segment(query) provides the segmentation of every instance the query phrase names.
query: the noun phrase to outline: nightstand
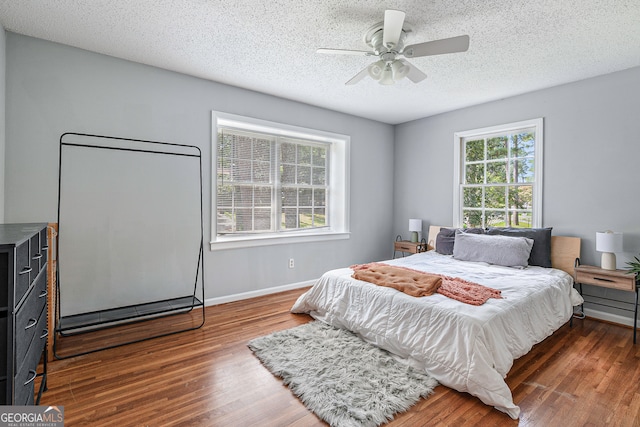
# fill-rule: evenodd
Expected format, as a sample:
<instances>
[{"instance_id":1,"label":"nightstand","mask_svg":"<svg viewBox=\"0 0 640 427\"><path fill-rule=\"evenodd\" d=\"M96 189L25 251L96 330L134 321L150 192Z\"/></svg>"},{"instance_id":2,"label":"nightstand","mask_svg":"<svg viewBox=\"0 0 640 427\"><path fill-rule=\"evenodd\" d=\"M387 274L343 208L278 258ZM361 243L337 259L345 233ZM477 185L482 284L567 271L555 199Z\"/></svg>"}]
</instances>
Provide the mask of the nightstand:
<instances>
[{"instance_id":1,"label":"nightstand","mask_svg":"<svg viewBox=\"0 0 640 427\"><path fill-rule=\"evenodd\" d=\"M427 245L426 240L423 239L421 242L413 242L402 240L399 235L394 243L394 251L393 258L395 258L397 252L401 252L404 257L404 253L417 254L415 253L425 252L427 249Z\"/></svg>"},{"instance_id":2,"label":"nightstand","mask_svg":"<svg viewBox=\"0 0 640 427\"><path fill-rule=\"evenodd\" d=\"M598 267L586 265L579 265L575 267L575 279L580 288L580 294L582 294L582 284L586 284L590 285L627 291L635 293L634 316L634 335L633 342L636 343L637 318L638 304L638 294L637 279L636 275L625 270L606 270Z\"/></svg>"}]
</instances>

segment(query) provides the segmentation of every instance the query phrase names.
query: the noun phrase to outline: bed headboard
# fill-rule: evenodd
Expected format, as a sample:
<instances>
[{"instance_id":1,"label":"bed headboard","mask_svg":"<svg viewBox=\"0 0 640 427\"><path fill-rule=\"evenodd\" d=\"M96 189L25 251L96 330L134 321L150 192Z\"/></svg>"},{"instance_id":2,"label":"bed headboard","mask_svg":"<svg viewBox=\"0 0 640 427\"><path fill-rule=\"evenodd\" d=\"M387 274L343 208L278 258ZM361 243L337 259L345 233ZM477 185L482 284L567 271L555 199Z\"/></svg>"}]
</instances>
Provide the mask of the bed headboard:
<instances>
[{"instance_id":1,"label":"bed headboard","mask_svg":"<svg viewBox=\"0 0 640 427\"><path fill-rule=\"evenodd\" d=\"M552 267L562 270L566 272L575 278L575 273L574 268L577 260L580 256L581 243L581 239L577 237L559 236L551 236L551 255Z\"/></svg>"},{"instance_id":2,"label":"bed headboard","mask_svg":"<svg viewBox=\"0 0 640 427\"><path fill-rule=\"evenodd\" d=\"M574 277L575 260L580 257L581 239L577 237L559 236L552 236L551 241L551 257L552 267L562 270ZM441 228L451 228L440 226L430 226L427 242L428 250L435 250L436 244L436 238Z\"/></svg>"},{"instance_id":3,"label":"bed headboard","mask_svg":"<svg viewBox=\"0 0 640 427\"><path fill-rule=\"evenodd\" d=\"M436 244L436 239L437 235L440 231L441 228L447 228L449 227L440 226L436 226L430 225L429 230L427 242L427 250L435 250Z\"/></svg>"}]
</instances>

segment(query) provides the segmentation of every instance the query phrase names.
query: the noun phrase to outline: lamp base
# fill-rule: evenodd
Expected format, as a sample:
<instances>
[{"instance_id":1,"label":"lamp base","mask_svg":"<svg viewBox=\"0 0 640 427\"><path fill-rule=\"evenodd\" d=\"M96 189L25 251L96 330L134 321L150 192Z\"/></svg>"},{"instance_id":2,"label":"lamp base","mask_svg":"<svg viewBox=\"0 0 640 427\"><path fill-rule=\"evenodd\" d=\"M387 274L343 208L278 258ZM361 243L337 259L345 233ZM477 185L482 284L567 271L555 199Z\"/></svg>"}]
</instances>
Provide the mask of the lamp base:
<instances>
[{"instance_id":1,"label":"lamp base","mask_svg":"<svg viewBox=\"0 0 640 427\"><path fill-rule=\"evenodd\" d=\"M413 231L411 235L411 242L413 243L417 243L418 241L418 233L417 231Z\"/></svg>"},{"instance_id":2,"label":"lamp base","mask_svg":"<svg viewBox=\"0 0 640 427\"><path fill-rule=\"evenodd\" d=\"M614 253L603 252L602 254L601 261L601 268L607 270L616 270L616 257Z\"/></svg>"}]
</instances>

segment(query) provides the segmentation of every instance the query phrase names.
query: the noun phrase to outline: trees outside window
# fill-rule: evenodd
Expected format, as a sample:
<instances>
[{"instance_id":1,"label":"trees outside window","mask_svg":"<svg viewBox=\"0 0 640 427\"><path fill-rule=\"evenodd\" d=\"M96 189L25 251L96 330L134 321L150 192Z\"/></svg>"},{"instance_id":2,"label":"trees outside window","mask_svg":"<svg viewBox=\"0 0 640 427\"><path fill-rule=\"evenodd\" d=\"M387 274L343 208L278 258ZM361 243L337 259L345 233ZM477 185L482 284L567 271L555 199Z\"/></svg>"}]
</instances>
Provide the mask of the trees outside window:
<instances>
[{"instance_id":1,"label":"trees outside window","mask_svg":"<svg viewBox=\"0 0 640 427\"><path fill-rule=\"evenodd\" d=\"M218 112L213 112L212 159L212 195L211 249L257 246L271 244L348 238L349 136Z\"/></svg>"},{"instance_id":2,"label":"trees outside window","mask_svg":"<svg viewBox=\"0 0 640 427\"><path fill-rule=\"evenodd\" d=\"M455 193L454 221L458 227L537 227L541 226L542 148L542 119L456 133L455 138L456 150Z\"/></svg>"}]
</instances>

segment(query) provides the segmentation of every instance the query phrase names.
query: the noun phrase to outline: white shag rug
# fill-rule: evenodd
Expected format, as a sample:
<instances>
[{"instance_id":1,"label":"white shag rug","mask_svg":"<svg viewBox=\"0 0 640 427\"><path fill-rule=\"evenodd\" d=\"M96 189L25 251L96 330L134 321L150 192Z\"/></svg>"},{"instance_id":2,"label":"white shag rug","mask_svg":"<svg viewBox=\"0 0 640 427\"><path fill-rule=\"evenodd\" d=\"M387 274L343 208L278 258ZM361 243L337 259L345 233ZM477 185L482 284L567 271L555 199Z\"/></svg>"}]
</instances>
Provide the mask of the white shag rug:
<instances>
[{"instance_id":1,"label":"white shag rug","mask_svg":"<svg viewBox=\"0 0 640 427\"><path fill-rule=\"evenodd\" d=\"M366 342L351 332L329 326L317 320L300 326L251 340L247 345L267 368L275 375L282 378L285 385L314 413L332 426L340 427L353 426L378 426L393 419L394 414L405 411L421 398L430 395L438 382L428 375L394 359L389 353Z\"/></svg>"}]
</instances>

